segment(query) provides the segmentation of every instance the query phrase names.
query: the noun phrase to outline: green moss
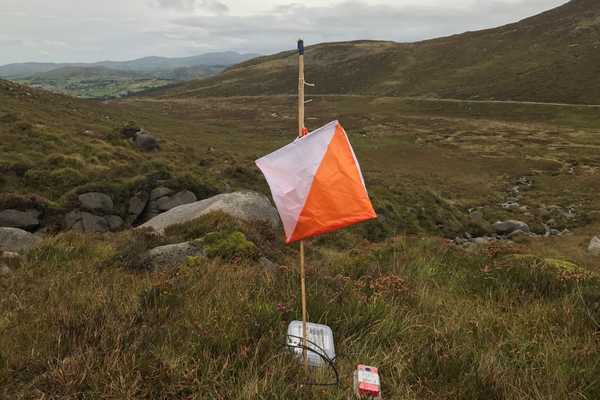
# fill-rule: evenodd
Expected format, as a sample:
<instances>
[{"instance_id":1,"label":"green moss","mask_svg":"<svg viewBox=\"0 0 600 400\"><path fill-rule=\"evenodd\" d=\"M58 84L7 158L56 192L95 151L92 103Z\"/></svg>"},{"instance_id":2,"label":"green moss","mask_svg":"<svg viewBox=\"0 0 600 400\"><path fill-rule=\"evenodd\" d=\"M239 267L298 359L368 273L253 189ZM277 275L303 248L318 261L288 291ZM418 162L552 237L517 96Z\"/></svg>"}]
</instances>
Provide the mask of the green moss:
<instances>
[{"instance_id":1,"label":"green moss","mask_svg":"<svg viewBox=\"0 0 600 400\"><path fill-rule=\"evenodd\" d=\"M207 256L213 258L217 257L226 260L249 259L256 259L259 254L258 250L255 244L247 239L245 235L242 232L236 231L231 233L217 232L210 233L198 241L205 251Z\"/></svg>"}]
</instances>

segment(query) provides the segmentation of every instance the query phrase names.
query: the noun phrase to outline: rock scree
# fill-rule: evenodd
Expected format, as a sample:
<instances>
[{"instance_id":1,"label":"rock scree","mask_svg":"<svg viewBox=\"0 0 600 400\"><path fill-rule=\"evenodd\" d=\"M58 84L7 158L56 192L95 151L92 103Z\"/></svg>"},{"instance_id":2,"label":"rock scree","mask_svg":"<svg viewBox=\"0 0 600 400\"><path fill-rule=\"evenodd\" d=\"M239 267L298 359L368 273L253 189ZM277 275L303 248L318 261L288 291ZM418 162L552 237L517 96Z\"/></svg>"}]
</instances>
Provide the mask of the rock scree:
<instances>
[{"instance_id":1,"label":"rock scree","mask_svg":"<svg viewBox=\"0 0 600 400\"><path fill-rule=\"evenodd\" d=\"M280 221L279 216L276 210L271 204L267 197L259 193L247 191L245 192L237 192L218 195L207 199L176 207L151 219L138 228L151 228L159 233L163 233L166 228L175 225L191 221L209 213L219 211L223 212L231 216L248 222L259 221L266 222L275 229L280 226Z\"/></svg>"}]
</instances>

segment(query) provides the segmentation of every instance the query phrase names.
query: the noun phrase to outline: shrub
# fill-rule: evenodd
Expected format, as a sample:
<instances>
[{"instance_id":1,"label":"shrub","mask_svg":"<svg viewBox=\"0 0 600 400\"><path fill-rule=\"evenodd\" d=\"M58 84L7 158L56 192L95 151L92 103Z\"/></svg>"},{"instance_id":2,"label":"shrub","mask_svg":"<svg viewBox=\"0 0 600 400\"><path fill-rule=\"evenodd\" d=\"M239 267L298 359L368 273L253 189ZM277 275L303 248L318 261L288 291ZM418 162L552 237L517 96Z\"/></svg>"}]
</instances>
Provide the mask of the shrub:
<instances>
[{"instance_id":1,"label":"shrub","mask_svg":"<svg viewBox=\"0 0 600 400\"><path fill-rule=\"evenodd\" d=\"M258 250L255 244L247 240L246 236L242 232L236 231L231 233L219 232L208 233L204 238L200 239L199 242L203 247L207 256L213 258L218 257L224 260L233 261L238 261L241 259L257 259L259 254Z\"/></svg>"}]
</instances>

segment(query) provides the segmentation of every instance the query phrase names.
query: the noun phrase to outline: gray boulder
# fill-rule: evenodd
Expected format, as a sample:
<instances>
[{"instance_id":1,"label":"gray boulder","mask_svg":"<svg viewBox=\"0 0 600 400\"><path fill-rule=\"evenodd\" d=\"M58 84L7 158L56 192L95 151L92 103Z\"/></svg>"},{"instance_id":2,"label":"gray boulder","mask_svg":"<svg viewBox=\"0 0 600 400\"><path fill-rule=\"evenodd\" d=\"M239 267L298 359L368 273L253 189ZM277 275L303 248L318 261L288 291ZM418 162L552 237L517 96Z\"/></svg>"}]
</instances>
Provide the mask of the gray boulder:
<instances>
[{"instance_id":1,"label":"gray boulder","mask_svg":"<svg viewBox=\"0 0 600 400\"><path fill-rule=\"evenodd\" d=\"M0 230L0 251L9 252L15 252L26 251L32 248L41 241L41 239L30 233L21 229L8 227L2 227Z\"/></svg>"},{"instance_id":2,"label":"gray boulder","mask_svg":"<svg viewBox=\"0 0 600 400\"><path fill-rule=\"evenodd\" d=\"M280 226L280 222L279 215L266 196L255 192L233 192L235 193L222 194L203 200L177 207L155 217L139 227L142 228L151 228L162 234L166 228L170 226L191 221L209 213L220 211L239 219L250 222L257 221L266 222L275 229Z\"/></svg>"},{"instance_id":3,"label":"gray boulder","mask_svg":"<svg viewBox=\"0 0 600 400\"><path fill-rule=\"evenodd\" d=\"M596 256L600 256L600 237L596 236L592 238L588 247L588 251L591 255Z\"/></svg>"},{"instance_id":4,"label":"gray boulder","mask_svg":"<svg viewBox=\"0 0 600 400\"><path fill-rule=\"evenodd\" d=\"M110 225L106 218L101 216L97 216L90 213L76 210L69 213L65 216L65 224L66 228L81 232L90 233L103 233L110 230Z\"/></svg>"},{"instance_id":5,"label":"gray boulder","mask_svg":"<svg viewBox=\"0 0 600 400\"><path fill-rule=\"evenodd\" d=\"M147 152L159 150L160 146L158 141L155 137L148 133L143 131L135 134L134 143L137 148L143 151L147 151Z\"/></svg>"},{"instance_id":6,"label":"gray boulder","mask_svg":"<svg viewBox=\"0 0 600 400\"><path fill-rule=\"evenodd\" d=\"M529 226L525 223L521 221L515 220L508 220L506 221L500 221L496 222L493 226L496 232L500 235L508 235L516 231L530 232Z\"/></svg>"},{"instance_id":7,"label":"gray boulder","mask_svg":"<svg viewBox=\"0 0 600 400\"><path fill-rule=\"evenodd\" d=\"M165 187L159 187L154 189L153 189L150 194L150 200L157 200L161 198L162 197L170 195L173 191L172 189Z\"/></svg>"},{"instance_id":8,"label":"gray boulder","mask_svg":"<svg viewBox=\"0 0 600 400\"><path fill-rule=\"evenodd\" d=\"M106 217L105 218L107 223L111 231L115 231L118 230L123 227L124 223L123 219L119 216L115 215L111 215Z\"/></svg>"},{"instance_id":9,"label":"gray boulder","mask_svg":"<svg viewBox=\"0 0 600 400\"><path fill-rule=\"evenodd\" d=\"M161 271L176 267L186 261L187 257L201 257L205 255L201 247L192 242L181 243L168 245L157 247L148 251L144 257L147 267L154 271Z\"/></svg>"},{"instance_id":10,"label":"gray boulder","mask_svg":"<svg viewBox=\"0 0 600 400\"><path fill-rule=\"evenodd\" d=\"M13 227L22 229L27 230L32 230L36 228L40 225L39 216L40 216L40 212L36 210L32 210L22 211L12 209L8 209L0 212L0 227Z\"/></svg>"},{"instance_id":11,"label":"gray boulder","mask_svg":"<svg viewBox=\"0 0 600 400\"><path fill-rule=\"evenodd\" d=\"M103 193L94 192L87 193L81 194L78 198L82 208L90 211L94 211L108 213L112 212L114 205L111 197Z\"/></svg>"},{"instance_id":12,"label":"gray boulder","mask_svg":"<svg viewBox=\"0 0 600 400\"><path fill-rule=\"evenodd\" d=\"M157 207L160 212L164 212L181 205L192 203L197 201L197 198L193 192L187 190L179 192L172 196L166 196L159 199L156 202Z\"/></svg>"},{"instance_id":13,"label":"gray boulder","mask_svg":"<svg viewBox=\"0 0 600 400\"><path fill-rule=\"evenodd\" d=\"M128 213L127 222L130 225L137 221L140 216L146 208L149 200L149 196L144 192L139 192L134 195L129 201Z\"/></svg>"}]
</instances>

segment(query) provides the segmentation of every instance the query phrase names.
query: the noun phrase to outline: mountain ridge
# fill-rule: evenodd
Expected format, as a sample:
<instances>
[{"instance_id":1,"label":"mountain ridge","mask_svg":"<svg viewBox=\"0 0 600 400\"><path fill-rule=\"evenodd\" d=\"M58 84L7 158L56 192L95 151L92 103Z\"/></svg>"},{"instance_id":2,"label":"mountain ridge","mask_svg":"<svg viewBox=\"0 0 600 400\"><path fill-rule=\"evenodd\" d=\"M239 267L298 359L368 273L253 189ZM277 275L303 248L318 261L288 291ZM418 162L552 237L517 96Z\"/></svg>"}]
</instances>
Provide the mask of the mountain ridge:
<instances>
[{"instance_id":1,"label":"mountain ridge","mask_svg":"<svg viewBox=\"0 0 600 400\"><path fill-rule=\"evenodd\" d=\"M145 72L155 72L165 70L171 70L179 68L187 68L201 66L221 66L223 67L235 64L257 56L257 54L249 53L239 53L231 51L213 52L194 56L182 57L167 57L151 56L139 58L131 60L117 61L106 60L92 63L49 63L37 62L13 63L0 66L0 77L7 79L11 79L26 78L36 74L49 72L60 68L69 67L79 67L83 68L104 67L119 70Z\"/></svg>"},{"instance_id":2,"label":"mountain ridge","mask_svg":"<svg viewBox=\"0 0 600 400\"><path fill-rule=\"evenodd\" d=\"M401 43L385 41L360 41L317 44L306 48L306 75L308 80L318 85L308 91L312 94L351 94L515 101L554 102L582 104L600 104L600 2L588 0L573 0L563 5L534 16L504 26L411 43ZM218 76L182 84L156 92L152 95L174 97L293 94L297 85L297 63L295 51L287 51L273 55L260 57L230 67Z\"/></svg>"}]
</instances>

